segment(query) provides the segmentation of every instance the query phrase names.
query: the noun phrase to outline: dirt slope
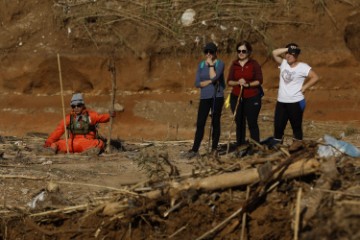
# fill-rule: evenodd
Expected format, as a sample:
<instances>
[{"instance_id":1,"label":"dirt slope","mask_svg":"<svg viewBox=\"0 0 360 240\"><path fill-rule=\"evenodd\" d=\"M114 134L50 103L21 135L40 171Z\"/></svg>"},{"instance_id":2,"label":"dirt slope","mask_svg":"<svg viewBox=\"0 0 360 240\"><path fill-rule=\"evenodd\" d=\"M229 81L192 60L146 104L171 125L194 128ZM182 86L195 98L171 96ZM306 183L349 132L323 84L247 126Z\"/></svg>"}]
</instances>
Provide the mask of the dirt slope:
<instances>
[{"instance_id":1,"label":"dirt slope","mask_svg":"<svg viewBox=\"0 0 360 240\"><path fill-rule=\"evenodd\" d=\"M309 101L306 117L313 120L332 121L357 121L360 117L358 109L359 99L358 91L360 78L359 65L359 14L359 5L357 1L321 1L315 2L308 0L295 3L291 1L261 1L250 3L227 1L217 3L213 2L169 1L163 2L139 1L133 2L111 1L4 1L0 3L1 28L0 33L0 68L1 110L6 116L0 119L0 134L11 135L21 135L31 130L46 132L51 131L61 116L60 90L57 53L60 57L66 104L72 92L84 91L90 107L107 108L110 97L111 82L107 64L111 52L116 57L118 100L127 110L116 121L114 130L118 136L141 138L137 132L142 130L134 125L134 133L129 133L128 120L144 124L149 121L144 114L133 109L144 97L170 101L197 102L197 93L189 94L193 87L195 65L201 58L202 43L212 39L219 44L220 56L229 64L234 57L233 48L239 39L247 39L254 43L254 57L263 64L265 94L265 103L270 103L269 110L274 107L278 77L278 72L275 62L268 56L272 48L283 46L289 42L297 42L303 49L302 59L311 65L321 77L321 81L307 96ZM167 134L160 130L170 124L181 125L173 122L169 123L160 114L151 120L154 131L148 135ZM183 26L180 21L183 13L188 7L196 11L195 20L191 26ZM160 93L170 91L178 97L172 97L152 92L154 89ZM174 114L179 118L184 106L174 110ZM19 127L8 126L15 121ZM186 131L185 125L180 130ZM146 90L145 96L141 91ZM91 106L96 101L96 106Z\"/></svg>"}]
</instances>

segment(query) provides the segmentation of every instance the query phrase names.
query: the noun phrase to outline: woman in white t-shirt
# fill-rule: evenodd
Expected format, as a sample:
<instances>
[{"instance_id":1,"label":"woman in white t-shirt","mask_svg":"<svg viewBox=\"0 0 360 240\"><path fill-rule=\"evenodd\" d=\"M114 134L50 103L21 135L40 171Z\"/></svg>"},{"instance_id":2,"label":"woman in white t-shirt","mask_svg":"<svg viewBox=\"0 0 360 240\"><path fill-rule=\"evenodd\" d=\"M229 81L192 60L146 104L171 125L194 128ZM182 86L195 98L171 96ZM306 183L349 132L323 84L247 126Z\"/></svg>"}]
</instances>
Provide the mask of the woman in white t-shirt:
<instances>
[{"instance_id":1,"label":"woman in white t-shirt","mask_svg":"<svg viewBox=\"0 0 360 240\"><path fill-rule=\"evenodd\" d=\"M319 77L311 68L308 64L298 61L298 57L301 51L297 44L291 43L285 46L287 47L273 50L272 54L276 62L280 64L279 68L280 70L280 78L277 102L275 111L274 128L274 141L273 146L277 143L281 143L283 138L284 133L288 120L290 122L293 132L293 136L294 140L302 140L303 138L302 124L303 114L305 107L305 101L304 92L318 81Z\"/></svg>"}]
</instances>

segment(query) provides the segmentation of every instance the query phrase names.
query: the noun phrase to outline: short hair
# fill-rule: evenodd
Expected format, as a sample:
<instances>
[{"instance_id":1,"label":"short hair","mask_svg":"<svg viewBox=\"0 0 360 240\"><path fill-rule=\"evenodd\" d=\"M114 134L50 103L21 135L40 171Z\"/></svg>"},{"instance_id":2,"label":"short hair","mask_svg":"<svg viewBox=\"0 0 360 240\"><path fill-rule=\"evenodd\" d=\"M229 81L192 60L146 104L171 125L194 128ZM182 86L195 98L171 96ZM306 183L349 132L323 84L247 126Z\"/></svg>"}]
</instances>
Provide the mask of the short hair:
<instances>
[{"instance_id":1,"label":"short hair","mask_svg":"<svg viewBox=\"0 0 360 240\"><path fill-rule=\"evenodd\" d=\"M248 41L244 40L240 42L236 45L236 49L237 51L239 47L243 45L245 45L246 49L248 50L249 54L252 53L252 47L250 43Z\"/></svg>"},{"instance_id":2,"label":"short hair","mask_svg":"<svg viewBox=\"0 0 360 240\"><path fill-rule=\"evenodd\" d=\"M286 48L288 48L288 53L294 55L299 55L301 51L301 50L297 44L295 43L290 43L286 45Z\"/></svg>"}]
</instances>

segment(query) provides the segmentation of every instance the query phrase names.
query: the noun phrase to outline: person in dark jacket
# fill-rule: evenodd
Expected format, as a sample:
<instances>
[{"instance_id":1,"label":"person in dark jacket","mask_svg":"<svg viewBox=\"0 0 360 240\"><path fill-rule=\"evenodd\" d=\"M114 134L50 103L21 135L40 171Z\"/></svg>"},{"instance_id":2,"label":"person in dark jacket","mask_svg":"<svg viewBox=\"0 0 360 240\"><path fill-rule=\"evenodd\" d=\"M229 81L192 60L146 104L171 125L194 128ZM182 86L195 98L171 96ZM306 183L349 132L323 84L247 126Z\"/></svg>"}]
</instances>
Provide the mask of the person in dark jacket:
<instances>
[{"instance_id":1,"label":"person in dark jacket","mask_svg":"<svg viewBox=\"0 0 360 240\"><path fill-rule=\"evenodd\" d=\"M235 117L236 129L236 143L238 147L246 143L246 123L247 123L251 138L259 143L260 137L258 122L258 118L262 104L261 99L263 93L261 85L263 82L263 77L261 67L257 61L251 58L252 48L251 44L246 41L241 41L236 45L237 59L233 61L228 74L227 82L229 86L232 86L232 91L230 97L230 103L231 109Z\"/></svg>"},{"instance_id":2,"label":"person in dark jacket","mask_svg":"<svg viewBox=\"0 0 360 240\"><path fill-rule=\"evenodd\" d=\"M224 73L224 69L225 65L223 61L217 58L217 47L212 41L204 46L204 53L205 59L198 64L196 75L195 86L200 89L200 101L198 111L195 136L192 149L187 153L186 157L190 159L198 155L198 153L204 134L206 122L210 111L212 118L212 131L211 156L216 159L218 159L218 154L217 149L221 132L220 120L224 101L224 90L225 86Z\"/></svg>"}]
</instances>

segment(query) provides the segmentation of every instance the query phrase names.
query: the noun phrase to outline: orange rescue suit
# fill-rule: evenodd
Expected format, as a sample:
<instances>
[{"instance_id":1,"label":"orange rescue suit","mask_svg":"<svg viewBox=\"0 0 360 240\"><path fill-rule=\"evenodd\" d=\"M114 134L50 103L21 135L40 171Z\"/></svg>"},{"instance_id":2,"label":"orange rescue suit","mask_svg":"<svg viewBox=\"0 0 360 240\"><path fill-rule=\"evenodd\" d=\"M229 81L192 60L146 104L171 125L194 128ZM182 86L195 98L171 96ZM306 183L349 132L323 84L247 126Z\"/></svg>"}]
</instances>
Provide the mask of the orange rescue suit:
<instances>
[{"instance_id":1,"label":"orange rescue suit","mask_svg":"<svg viewBox=\"0 0 360 240\"><path fill-rule=\"evenodd\" d=\"M82 152L90 148L96 147L104 150L105 144L102 140L97 138L96 133L95 125L99 123L107 123L110 119L110 114L99 114L94 111L84 109L81 115L76 115L73 111L65 117L66 124L69 134L68 142L69 152L75 153ZM66 153L67 152L66 141L65 139L60 139L65 132L64 125L64 120L61 120L54 131L50 135L46 141L44 147L50 147L56 149L58 151ZM91 128L88 133L84 134L74 134L69 130L70 124L71 119L76 119L80 117L88 117Z\"/></svg>"}]
</instances>

